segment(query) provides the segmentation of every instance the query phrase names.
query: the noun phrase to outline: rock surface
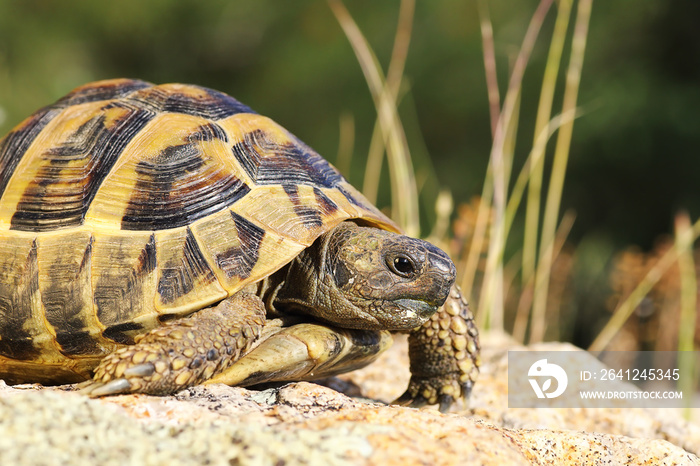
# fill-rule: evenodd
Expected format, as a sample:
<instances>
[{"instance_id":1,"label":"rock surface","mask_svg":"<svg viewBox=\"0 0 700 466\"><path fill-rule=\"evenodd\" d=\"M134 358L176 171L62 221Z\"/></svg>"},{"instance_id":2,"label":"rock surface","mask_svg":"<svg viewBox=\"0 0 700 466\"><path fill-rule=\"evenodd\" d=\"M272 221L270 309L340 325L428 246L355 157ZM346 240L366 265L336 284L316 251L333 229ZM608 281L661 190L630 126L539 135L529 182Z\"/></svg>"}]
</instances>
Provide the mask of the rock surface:
<instances>
[{"instance_id":1,"label":"rock surface","mask_svg":"<svg viewBox=\"0 0 700 466\"><path fill-rule=\"evenodd\" d=\"M428 464L540 465L559 464L700 465L700 426L684 420L674 411L624 407L609 409L508 409L507 404L507 350L518 347L507 339L493 335L483 338L483 371L468 408L459 404L446 416L433 409L412 409L382 404L400 395L409 380L405 343L399 340L385 357L368 368L326 382L351 396L362 394L365 398L352 398L327 387L303 382L259 391L215 385L199 386L170 397L129 395L93 400L64 389L43 389L31 386L9 387L0 382L0 464L52 465L57 464L140 464L313 465L358 464L399 465ZM548 344L536 349L574 349L568 345Z\"/></svg>"}]
</instances>

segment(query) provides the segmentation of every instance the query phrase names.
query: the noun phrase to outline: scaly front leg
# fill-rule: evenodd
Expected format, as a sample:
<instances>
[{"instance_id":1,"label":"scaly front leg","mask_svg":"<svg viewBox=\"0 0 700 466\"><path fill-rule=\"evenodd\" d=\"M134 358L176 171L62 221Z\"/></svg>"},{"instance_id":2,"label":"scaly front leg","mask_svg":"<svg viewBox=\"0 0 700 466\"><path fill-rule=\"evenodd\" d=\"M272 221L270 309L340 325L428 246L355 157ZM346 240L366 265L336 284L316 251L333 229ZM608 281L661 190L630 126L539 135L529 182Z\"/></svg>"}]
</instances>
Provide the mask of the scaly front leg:
<instances>
[{"instance_id":1,"label":"scaly front leg","mask_svg":"<svg viewBox=\"0 0 700 466\"><path fill-rule=\"evenodd\" d=\"M453 285L449 296L443 306L424 324L411 332L408 339L409 345L410 368L412 376L406 392L393 403L404 405L418 407L428 404L439 404L441 412L446 412L457 398L467 399L479 373L480 360L479 355L480 349L478 333L473 316L457 285Z\"/></svg>"}]
</instances>

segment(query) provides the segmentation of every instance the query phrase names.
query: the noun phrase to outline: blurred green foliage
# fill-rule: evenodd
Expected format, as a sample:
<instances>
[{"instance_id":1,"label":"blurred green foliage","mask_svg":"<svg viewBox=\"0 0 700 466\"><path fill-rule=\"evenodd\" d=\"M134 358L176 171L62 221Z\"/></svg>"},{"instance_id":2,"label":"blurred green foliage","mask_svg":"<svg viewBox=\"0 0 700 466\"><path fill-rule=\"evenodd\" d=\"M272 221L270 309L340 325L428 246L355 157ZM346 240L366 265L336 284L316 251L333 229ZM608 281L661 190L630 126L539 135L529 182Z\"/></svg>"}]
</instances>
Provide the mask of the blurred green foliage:
<instances>
[{"instance_id":1,"label":"blurred green foliage","mask_svg":"<svg viewBox=\"0 0 700 466\"><path fill-rule=\"evenodd\" d=\"M4 133L36 109L50 103L82 83L104 78L131 77L157 82L191 82L224 91L273 118L334 162L338 151L340 117L353 116L355 134L353 157L346 176L359 187L375 116L372 99L350 45L325 1L219 0L121 0L115 3L84 0L0 0L0 131ZM700 215L700 201L694 177L700 170L700 31L695 24L700 16L698 0L646 0L642 2L604 0L594 2L579 99L584 114L576 121L562 209L573 209L578 216L570 239L585 249L581 284L578 290L585 309L589 288L600 288L604 265L614 250L633 243L648 249L660 234L670 231L675 211L686 208L694 219ZM440 187L450 188L458 204L481 192L491 141L485 80L476 1L433 0L418 2L407 64L404 93L399 107L421 187L426 233L435 214L433 203ZM517 50L537 1L490 1L501 87L507 83L507 69ZM346 4L384 66L389 62L400 1L346 0ZM518 136L526 153L533 131L535 109L554 16L550 14L525 76ZM390 201L387 182L378 202L381 208Z\"/></svg>"}]
</instances>

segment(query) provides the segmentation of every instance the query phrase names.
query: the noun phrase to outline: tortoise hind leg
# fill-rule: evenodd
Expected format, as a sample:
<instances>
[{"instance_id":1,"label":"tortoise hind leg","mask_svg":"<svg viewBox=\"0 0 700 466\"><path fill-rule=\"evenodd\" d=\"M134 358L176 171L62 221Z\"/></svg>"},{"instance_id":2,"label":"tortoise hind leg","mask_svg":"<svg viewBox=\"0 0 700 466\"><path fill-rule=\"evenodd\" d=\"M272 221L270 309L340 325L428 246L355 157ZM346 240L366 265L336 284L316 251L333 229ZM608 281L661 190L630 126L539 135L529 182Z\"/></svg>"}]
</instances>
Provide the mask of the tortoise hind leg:
<instances>
[{"instance_id":1,"label":"tortoise hind leg","mask_svg":"<svg viewBox=\"0 0 700 466\"><path fill-rule=\"evenodd\" d=\"M242 355L246 353L260 336L265 323L265 310L260 298L251 293L242 291L212 307L203 309L187 317L169 322L145 334L137 340L135 345L122 348L104 358L96 370L92 382L81 391L93 397L125 393L143 393L157 395L169 394L202 382L228 367Z\"/></svg>"}]
</instances>

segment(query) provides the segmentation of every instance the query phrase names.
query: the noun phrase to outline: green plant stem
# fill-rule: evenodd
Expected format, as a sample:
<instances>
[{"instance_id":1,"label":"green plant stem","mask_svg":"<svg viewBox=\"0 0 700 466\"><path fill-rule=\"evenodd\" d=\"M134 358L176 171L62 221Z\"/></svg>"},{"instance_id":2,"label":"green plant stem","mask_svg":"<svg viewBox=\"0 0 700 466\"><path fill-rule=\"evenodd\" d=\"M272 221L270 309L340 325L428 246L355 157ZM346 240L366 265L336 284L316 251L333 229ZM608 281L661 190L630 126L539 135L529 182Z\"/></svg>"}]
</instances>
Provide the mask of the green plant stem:
<instances>
[{"instance_id":1,"label":"green plant stem","mask_svg":"<svg viewBox=\"0 0 700 466\"><path fill-rule=\"evenodd\" d=\"M558 74L567 31L571 15L572 0L559 0L558 5L558 11L543 78L535 125L533 150L537 151L533 157L538 159L543 155L547 144L537 144L539 135L543 133L548 125L551 117L556 81ZM522 260L522 284L530 282L535 270L535 260L537 252L537 240L540 212L543 171L544 164L530 164L530 172L526 208Z\"/></svg>"},{"instance_id":2,"label":"green plant stem","mask_svg":"<svg viewBox=\"0 0 700 466\"><path fill-rule=\"evenodd\" d=\"M492 169L491 162L489 162L479 203L476 220L471 242L466 249L466 259L460 257L461 287L466 296L474 297L474 283L479 262L486 238L487 230L491 220L491 204L493 197L493 178L491 174ZM485 66L485 74L488 93L492 138L495 137L496 126L500 117L500 97L498 88L493 31L489 13L487 0L479 0L478 7ZM478 308L476 313L477 323L480 327L484 327L489 314Z\"/></svg>"},{"instance_id":3,"label":"green plant stem","mask_svg":"<svg viewBox=\"0 0 700 466\"><path fill-rule=\"evenodd\" d=\"M345 177L349 179L354 144L355 132L355 125L353 115L347 111L340 114L339 125L339 138L338 151L336 161L336 166L340 172L344 174Z\"/></svg>"},{"instance_id":4,"label":"green plant stem","mask_svg":"<svg viewBox=\"0 0 700 466\"><path fill-rule=\"evenodd\" d=\"M678 261L681 291L680 299L681 305L678 351L694 351L694 345L695 328L696 320L698 284L695 269L695 263L693 253L693 233L688 215L684 213L677 216L676 221L676 239L675 244L678 254Z\"/></svg>"},{"instance_id":5,"label":"green plant stem","mask_svg":"<svg viewBox=\"0 0 700 466\"><path fill-rule=\"evenodd\" d=\"M625 300L618 305L611 318L597 336L588 349L590 351L603 351L605 348L655 285L668 270L678 259L678 248L670 248L656 263L647 273ZM692 225L692 237L691 241L695 241L700 235L700 219Z\"/></svg>"},{"instance_id":6,"label":"green plant stem","mask_svg":"<svg viewBox=\"0 0 700 466\"><path fill-rule=\"evenodd\" d=\"M447 237L450 224L450 218L454 210L454 204L451 192L449 190L445 189L440 191L435 203L436 221L430 234L426 239L431 243L439 245L445 242L446 237Z\"/></svg>"},{"instance_id":7,"label":"green plant stem","mask_svg":"<svg viewBox=\"0 0 700 466\"><path fill-rule=\"evenodd\" d=\"M543 340L546 328L546 319L545 315L552 263L552 246L557 225L560 207L561 197L568 159L573 127L573 120L560 127L556 143L552 171L545 209L540 248L540 258L537 269L535 283L530 341L537 342ZM579 0L573 36L569 66L567 71L565 88L563 100L563 113L575 109L580 81L592 4L592 0Z\"/></svg>"},{"instance_id":8,"label":"green plant stem","mask_svg":"<svg viewBox=\"0 0 700 466\"><path fill-rule=\"evenodd\" d=\"M495 298L493 302L494 307L490 308L488 325L492 328L504 329L504 302L507 290L505 282L504 269L504 255L506 238L509 231L505 208L497 210L498 228L493 229L494 234L490 239L485 275L480 296L487 297L485 306L491 304L491 298ZM520 108L520 95L518 91L512 118L508 123L501 154L502 165L500 169L500 176L506 184L510 179L517 132L518 120L517 114ZM483 297L480 302L484 301Z\"/></svg>"},{"instance_id":9,"label":"green plant stem","mask_svg":"<svg viewBox=\"0 0 700 466\"><path fill-rule=\"evenodd\" d=\"M495 137L495 133L500 113L500 96L498 87L493 30L489 12L487 0L479 0L478 9L480 20L480 24L484 62L490 118L491 124L492 138Z\"/></svg>"},{"instance_id":10,"label":"green plant stem","mask_svg":"<svg viewBox=\"0 0 700 466\"><path fill-rule=\"evenodd\" d=\"M542 0L530 21L519 52L514 64L504 102L496 127L490 158L493 180L493 204L494 216L485 272L480 295L479 314L489 313L495 328L502 328L504 306L503 285L503 255L507 233L505 229L505 208L507 200L508 180L506 176L512 161L506 159L506 145L513 142L508 140L509 134L514 138L514 132L510 133L518 105L524 72L541 27L553 0Z\"/></svg>"},{"instance_id":11,"label":"green plant stem","mask_svg":"<svg viewBox=\"0 0 700 466\"><path fill-rule=\"evenodd\" d=\"M399 92L403 78L403 74L409 47L415 6L415 0L403 0L400 5L399 18L386 81L386 86L393 103L397 105ZM363 193L372 203L376 203L379 187L385 147L383 141L380 122L378 118L374 126L369 149L363 184Z\"/></svg>"},{"instance_id":12,"label":"green plant stem","mask_svg":"<svg viewBox=\"0 0 700 466\"><path fill-rule=\"evenodd\" d=\"M692 352L695 348L694 342L696 322L698 284L696 273L693 246L694 242L693 233L688 215L684 213L676 216L675 248L678 256L678 265L680 281L680 310L678 334L678 345L679 357L678 364L679 372L684 375L679 382L679 389L685 393L693 393L697 362ZM690 419L691 402L687 401L684 415Z\"/></svg>"},{"instance_id":13,"label":"green plant stem","mask_svg":"<svg viewBox=\"0 0 700 466\"><path fill-rule=\"evenodd\" d=\"M532 165L542 165L544 158L544 152L543 148L554 133L564 122L576 117L576 112L571 111L567 114L555 116L543 129L541 133L535 138L535 143L522 168L512 188L506 208L505 216L506 230L510 230L532 172ZM525 333L532 303L535 277L532 273L527 282L521 283L521 295L516 313L512 335L516 341L524 342ZM554 261L557 256L571 227L566 221L568 216L565 216L555 237L560 238L554 252ZM569 216L573 223L573 216Z\"/></svg>"},{"instance_id":14,"label":"green plant stem","mask_svg":"<svg viewBox=\"0 0 700 466\"><path fill-rule=\"evenodd\" d=\"M392 193L392 215L409 236L418 236L420 232L419 222L417 189L414 177L412 165L404 131L396 109L395 101L391 95L376 57L369 45L346 8L340 0L328 0L329 5L345 33L355 53L364 75L374 102L380 124L384 144L387 150Z\"/></svg>"},{"instance_id":15,"label":"green plant stem","mask_svg":"<svg viewBox=\"0 0 700 466\"><path fill-rule=\"evenodd\" d=\"M576 118L578 112L574 109L564 114L555 116L543 129L541 133L536 137L534 145L513 185L508 201L505 214L506 230L510 230L516 214L521 203L525 189L528 185L532 169L532 165L543 165L544 157L544 148L549 140L557 129L564 123Z\"/></svg>"},{"instance_id":16,"label":"green plant stem","mask_svg":"<svg viewBox=\"0 0 700 466\"><path fill-rule=\"evenodd\" d=\"M474 297L474 286L476 274L486 238L488 227L491 221L491 210L490 208L493 195L493 187L492 176L488 173L491 169L489 165L478 207L477 216L471 242L468 248L466 248L467 253L465 261L463 260L461 287L465 296ZM478 307L476 316L478 325L483 328L489 314Z\"/></svg>"}]
</instances>

